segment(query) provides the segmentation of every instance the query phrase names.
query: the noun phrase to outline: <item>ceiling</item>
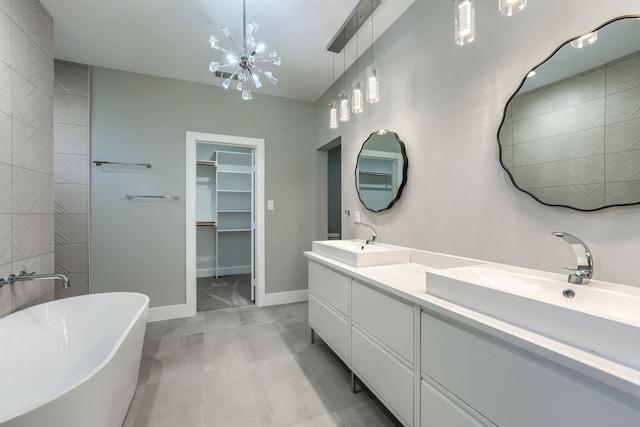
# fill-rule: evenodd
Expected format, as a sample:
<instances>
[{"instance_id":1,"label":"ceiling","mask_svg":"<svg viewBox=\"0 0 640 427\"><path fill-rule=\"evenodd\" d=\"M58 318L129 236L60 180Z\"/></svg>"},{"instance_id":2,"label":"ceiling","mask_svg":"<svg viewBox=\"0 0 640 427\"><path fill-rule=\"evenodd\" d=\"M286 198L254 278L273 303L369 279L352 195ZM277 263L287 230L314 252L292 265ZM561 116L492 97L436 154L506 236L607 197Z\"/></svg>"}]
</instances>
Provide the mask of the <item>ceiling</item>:
<instances>
[{"instance_id":1,"label":"ceiling","mask_svg":"<svg viewBox=\"0 0 640 427\"><path fill-rule=\"evenodd\" d=\"M54 18L54 47L56 59L133 72L221 86L223 79L212 76L208 69L209 61L224 61L223 53L211 49L208 40L214 34L229 51L232 47L219 28L227 25L235 42L242 44L242 0L39 0ZM313 102L317 100L332 84L334 65L336 79L342 72L343 55L347 66L356 60L355 37L345 48L346 54L332 54L325 49L359 2L358 0L246 0L247 22L256 21L260 26L256 35L256 41L265 43L267 51L276 50L282 59L282 66L266 66L279 80L275 86L266 81L260 89L253 90L255 96L266 94ZM384 0L374 13L374 38L383 33L415 0ZM371 44L372 32L369 20L359 31L359 52L363 51Z\"/></svg>"}]
</instances>

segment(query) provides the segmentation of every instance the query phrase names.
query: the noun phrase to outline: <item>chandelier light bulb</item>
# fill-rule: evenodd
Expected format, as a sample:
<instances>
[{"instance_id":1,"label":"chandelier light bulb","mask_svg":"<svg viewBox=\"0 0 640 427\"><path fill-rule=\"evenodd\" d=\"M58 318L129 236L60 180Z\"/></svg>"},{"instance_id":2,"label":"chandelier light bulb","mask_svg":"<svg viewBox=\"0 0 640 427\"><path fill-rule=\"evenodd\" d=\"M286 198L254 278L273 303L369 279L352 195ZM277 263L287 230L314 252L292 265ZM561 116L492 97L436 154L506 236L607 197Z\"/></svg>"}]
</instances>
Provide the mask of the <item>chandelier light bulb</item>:
<instances>
[{"instance_id":1,"label":"chandelier light bulb","mask_svg":"<svg viewBox=\"0 0 640 427\"><path fill-rule=\"evenodd\" d=\"M594 31L594 32L586 34L571 41L571 47L579 49L592 44L596 42L598 39L598 35L597 31Z\"/></svg>"},{"instance_id":2,"label":"chandelier light bulb","mask_svg":"<svg viewBox=\"0 0 640 427\"><path fill-rule=\"evenodd\" d=\"M355 79L352 84L352 95L351 106L353 114L359 114L363 112L363 84L359 79Z\"/></svg>"},{"instance_id":3,"label":"chandelier light bulb","mask_svg":"<svg viewBox=\"0 0 640 427\"><path fill-rule=\"evenodd\" d=\"M222 84L225 90L229 88L231 81L231 80L232 79L228 78L222 83L224 84Z\"/></svg>"},{"instance_id":4,"label":"chandelier light bulb","mask_svg":"<svg viewBox=\"0 0 640 427\"><path fill-rule=\"evenodd\" d=\"M252 77L256 88L260 88L262 85L258 75L257 74L253 74Z\"/></svg>"},{"instance_id":5,"label":"chandelier light bulb","mask_svg":"<svg viewBox=\"0 0 640 427\"><path fill-rule=\"evenodd\" d=\"M271 71L265 71L264 74L271 83L275 85L277 83L278 79L274 76L273 75Z\"/></svg>"},{"instance_id":6,"label":"chandelier light bulb","mask_svg":"<svg viewBox=\"0 0 640 427\"><path fill-rule=\"evenodd\" d=\"M519 12L525 8L527 4L527 0L499 0L499 10L502 15L507 16L511 16Z\"/></svg>"},{"instance_id":7,"label":"chandelier light bulb","mask_svg":"<svg viewBox=\"0 0 640 427\"><path fill-rule=\"evenodd\" d=\"M227 26L223 26L221 29L225 36L230 37L231 37L230 32L231 31L229 31Z\"/></svg>"},{"instance_id":8,"label":"chandelier light bulb","mask_svg":"<svg viewBox=\"0 0 640 427\"><path fill-rule=\"evenodd\" d=\"M215 72L219 69L220 65L220 63L218 62L211 62L209 68L210 72L214 73Z\"/></svg>"},{"instance_id":9,"label":"chandelier light bulb","mask_svg":"<svg viewBox=\"0 0 640 427\"><path fill-rule=\"evenodd\" d=\"M271 63L275 65L281 65L281 59L279 58L275 58L271 60Z\"/></svg>"},{"instance_id":10,"label":"chandelier light bulb","mask_svg":"<svg viewBox=\"0 0 640 427\"><path fill-rule=\"evenodd\" d=\"M379 90L378 71L376 67L372 66L368 68L367 73L366 101L371 104L379 102Z\"/></svg>"},{"instance_id":11,"label":"chandelier light bulb","mask_svg":"<svg viewBox=\"0 0 640 427\"><path fill-rule=\"evenodd\" d=\"M245 88L242 92L242 99L244 100L248 100L252 99L252 94L250 90L246 89Z\"/></svg>"},{"instance_id":12,"label":"chandelier light bulb","mask_svg":"<svg viewBox=\"0 0 640 427\"><path fill-rule=\"evenodd\" d=\"M218 39L212 35L211 34L209 41L211 45L211 48L218 50L220 49L220 43Z\"/></svg>"},{"instance_id":13,"label":"chandelier light bulb","mask_svg":"<svg viewBox=\"0 0 640 427\"><path fill-rule=\"evenodd\" d=\"M476 34L475 25L475 0L453 0L454 4L454 22L455 32L454 37L455 43L461 46L473 42L475 39Z\"/></svg>"},{"instance_id":14,"label":"chandelier light bulb","mask_svg":"<svg viewBox=\"0 0 640 427\"><path fill-rule=\"evenodd\" d=\"M330 129L337 129L338 127L339 122L338 117L338 102L334 100L332 100L329 104L330 107L329 124Z\"/></svg>"}]
</instances>

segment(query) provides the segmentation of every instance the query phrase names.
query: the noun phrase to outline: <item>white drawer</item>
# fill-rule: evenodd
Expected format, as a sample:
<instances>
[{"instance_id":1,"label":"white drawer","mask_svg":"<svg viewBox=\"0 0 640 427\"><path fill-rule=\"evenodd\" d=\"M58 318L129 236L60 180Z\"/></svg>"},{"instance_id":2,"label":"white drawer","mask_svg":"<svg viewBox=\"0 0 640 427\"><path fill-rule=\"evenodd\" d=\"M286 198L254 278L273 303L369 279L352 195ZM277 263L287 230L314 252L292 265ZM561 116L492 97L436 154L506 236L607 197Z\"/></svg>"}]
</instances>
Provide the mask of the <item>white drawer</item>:
<instances>
[{"instance_id":1,"label":"white drawer","mask_svg":"<svg viewBox=\"0 0 640 427\"><path fill-rule=\"evenodd\" d=\"M491 424L481 422L460 406L446 396L432 384L422 379L421 384L421 427L440 427L444 426L451 427L477 427L494 426Z\"/></svg>"},{"instance_id":2,"label":"white drawer","mask_svg":"<svg viewBox=\"0 0 640 427\"><path fill-rule=\"evenodd\" d=\"M310 293L308 308L309 320L309 324L313 330L317 332L318 334L347 365L349 362L349 322L338 313L313 295Z\"/></svg>"},{"instance_id":3,"label":"white drawer","mask_svg":"<svg viewBox=\"0 0 640 427\"><path fill-rule=\"evenodd\" d=\"M531 358L505 344L498 344L468 330L460 328L422 312L421 367L426 374L454 395L497 425L525 427L554 426L623 426L640 425L640 402L625 404L622 399L618 400L603 387L598 387L596 383L537 359Z\"/></svg>"},{"instance_id":4,"label":"white drawer","mask_svg":"<svg viewBox=\"0 0 640 427\"><path fill-rule=\"evenodd\" d=\"M375 290L353 279L352 284L352 320L360 327L375 337L401 356L410 363L414 363L414 310L413 306L398 300L381 292Z\"/></svg>"},{"instance_id":5,"label":"white drawer","mask_svg":"<svg viewBox=\"0 0 640 427\"><path fill-rule=\"evenodd\" d=\"M320 298L331 305L346 316L348 316L348 307L349 277L343 275L337 272L312 261L308 262L308 273L309 291L313 293Z\"/></svg>"},{"instance_id":6,"label":"white drawer","mask_svg":"<svg viewBox=\"0 0 640 427\"><path fill-rule=\"evenodd\" d=\"M352 368L356 375L368 385L397 417L406 425L413 426L414 398L414 373L395 357L372 341L355 327L352 327Z\"/></svg>"}]
</instances>

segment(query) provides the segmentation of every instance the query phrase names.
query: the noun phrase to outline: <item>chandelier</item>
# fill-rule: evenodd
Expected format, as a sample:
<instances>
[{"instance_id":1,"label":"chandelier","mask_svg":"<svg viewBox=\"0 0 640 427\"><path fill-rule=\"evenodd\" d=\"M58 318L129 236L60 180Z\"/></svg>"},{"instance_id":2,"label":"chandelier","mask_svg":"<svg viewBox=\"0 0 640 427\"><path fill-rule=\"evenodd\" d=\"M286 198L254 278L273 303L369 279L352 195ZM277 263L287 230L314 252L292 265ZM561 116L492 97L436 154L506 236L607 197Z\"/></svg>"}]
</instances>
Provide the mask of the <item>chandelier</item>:
<instances>
[{"instance_id":1,"label":"chandelier","mask_svg":"<svg viewBox=\"0 0 640 427\"><path fill-rule=\"evenodd\" d=\"M273 84L277 84L277 78L268 70L263 70L258 67L257 63L270 63L274 65L280 65L281 61L276 52L264 53L265 45L261 43L257 43L254 36L259 26L254 21L247 26L246 19L246 0L243 0L243 38L242 49L238 48L231 35L227 26L222 26L222 31L229 40L234 49L230 51L222 47L219 40L213 34L209 40L212 48L227 53L226 63L216 62L210 62L209 67L210 72L225 79L222 85L226 90L231 86L232 80L237 81L236 89L242 93L242 99L247 100L252 99L252 94L250 89L250 81L256 89L262 86L260 75L264 76ZM224 71L235 69L232 73Z\"/></svg>"}]
</instances>

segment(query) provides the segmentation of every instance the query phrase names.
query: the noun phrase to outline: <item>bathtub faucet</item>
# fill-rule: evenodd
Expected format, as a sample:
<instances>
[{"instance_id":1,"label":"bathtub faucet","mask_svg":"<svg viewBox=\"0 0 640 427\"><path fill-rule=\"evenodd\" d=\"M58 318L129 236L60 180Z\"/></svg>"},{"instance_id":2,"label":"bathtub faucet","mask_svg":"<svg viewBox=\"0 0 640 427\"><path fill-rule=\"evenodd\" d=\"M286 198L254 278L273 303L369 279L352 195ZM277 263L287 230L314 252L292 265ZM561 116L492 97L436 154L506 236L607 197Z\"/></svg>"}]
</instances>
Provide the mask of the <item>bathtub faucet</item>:
<instances>
[{"instance_id":1,"label":"bathtub faucet","mask_svg":"<svg viewBox=\"0 0 640 427\"><path fill-rule=\"evenodd\" d=\"M583 241L568 233L562 232L553 232L552 235L559 237L568 242L574 251L577 259L577 268L565 268L576 272L568 276L568 282L576 284L582 284L584 279L586 279L585 283L592 277L593 271L593 260L591 252L587 245Z\"/></svg>"},{"instance_id":2,"label":"bathtub faucet","mask_svg":"<svg viewBox=\"0 0 640 427\"><path fill-rule=\"evenodd\" d=\"M58 279L62 280L64 284L64 288L70 288L70 282L67 276L63 274L40 274L36 275L35 272L29 273L23 270L24 271L20 271L19 275L10 274L5 282L1 279L4 283L1 284L3 285L7 283L11 284L17 281L43 280L50 279Z\"/></svg>"}]
</instances>

